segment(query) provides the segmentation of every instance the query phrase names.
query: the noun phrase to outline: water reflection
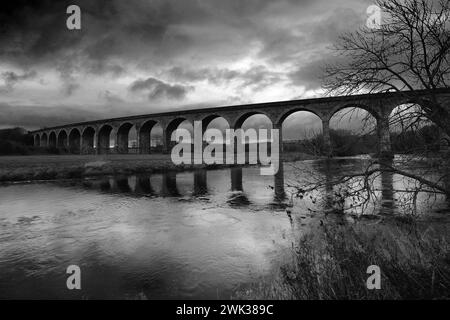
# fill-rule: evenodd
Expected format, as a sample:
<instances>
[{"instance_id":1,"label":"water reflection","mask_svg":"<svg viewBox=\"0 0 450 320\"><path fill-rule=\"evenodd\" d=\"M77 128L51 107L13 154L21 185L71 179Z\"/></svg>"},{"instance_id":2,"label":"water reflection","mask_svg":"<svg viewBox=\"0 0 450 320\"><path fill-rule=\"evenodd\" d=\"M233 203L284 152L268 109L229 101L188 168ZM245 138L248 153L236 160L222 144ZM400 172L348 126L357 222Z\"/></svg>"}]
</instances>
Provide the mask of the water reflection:
<instances>
[{"instance_id":1,"label":"water reflection","mask_svg":"<svg viewBox=\"0 0 450 320\"><path fill-rule=\"evenodd\" d=\"M138 176L136 180L136 184L135 189L136 194L145 195L154 195L155 193L151 185L150 178L149 176Z\"/></svg>"},{"instance_id":2,"label":"water reflection","mask_svg":"<svg viewBox=\"0 0 450 320\"><path fill-rule=\"evenodd\" d=\"M325 167L325 207L326 210L332 210L334 204L333 185L333 181L331 172L331 161L328 160L330 159L326 159L324 167Z\"/></svg>"},{"instance_id":3,"label":"water reflection","mask_svg":"<svg viewBox=\"0 0 450 320\"><path fill-rule=\"evenodd\" d=\"M116 190L122 193L128 193L132 191L132 190L129 184L128 177L117 177L117 178L112 181L114 181L112 190L116 191Z\"/></svg>"},{"instance_id":4,"label":"water reflection","mask_svg":"<svg viewBox=\"0 0 450 320\"><path fill-rule=\"evenodd\" d=\"M280 161L279 165L279 169L277 173L274 176L274 201L277 202L283 202L286 198L286 194L284 186L285 185L284 178L284 165L282 161Z\"/></svg>"},{"instance_id":5,"label":"water reflection","mask_svg":"<svg viewBox=\"0 0 450 320\"><path fill-rule=\"evenodd\" d=\"M202 169L194 170L194 174L193 193L192 195L197 197L204 196L208 194L207 179L207 170Z\"/></svg>"},{"instance_id":6,"label":"water reflection","mask_svg":"<svg viewBox=\"0 0 450 320\"><path fill-rule=\"evenodd\" d=\"M390 171L382 171L381 174L381 213L386 214L393 214L395 207L394 190L393 173ZM392 166L392 163L388 164Z\"/></svg>"},{"instance_id":7,"label":"water reflection","mask_svg":"<svg viewBox=\"0 0 450 320\"><path fill-rule=\"evenodd\" d=\"M209 184L215 185L219 184L227 198L227 203L232 206L248 206L252 204L252 201L248 195L248 191L256 191L251 184L246 187L250 190L245 190L243 178L243 170L248 170L246 174L259 175L259 168L251 168L233 167L228 169L211 171L217 173L210 176L207 169L197 169L191 172L176 172L170 171L159 174L144 174L129 176L117 176L104 178L83 180L84 181L57 182L57 184L64 186L80 186L87 189L94 189L108 193L122 193L128 196L167 197L185 197L206 198L210 195ZM262 197L265 201L264 205L272 207L285 204L287 199L284 182L284 171L282 165L280 171L275 176L262 176L266 184L263 189L268 189L272 185L274 186L270 198L265 195L258 196L257 203ZM229 180L223 176L223 172L229 172Z\"/></svg>"},{"instance_id":8,"label":"water reflection","mask_svg":"<svg viewBox=\"0 0 450 320\"><path fill-rule=\"evenodd\" d=\"M176 177L176 172L172 172L170 171L163 174L162 184L161 193L160 195L164 197L176 197L180 196L180 192L178 191Z\"/></svg>"},{"instance_id":9,"label":"water reflection","mask_svg":"<svg viewBox=\"0 0 450 320\"><path fill-rule=\"evenodd\" d=\"M105 180L100 181L100 190L103 191L110 191L111 189L111 187L109 179Z\"/></svg>"},{"instance_id":10,"label":"water reflection","mask_svg":"<svg viewBox=\"0 0 450 320\"><path fill-rule=\"evenodd\" d=\"M314 165L314 169L320 174L323 181L324 189L323 187L322 201L323 205L322 206L325 212L330 212L335 210L334 202L333 174L338 168L339 164L330 159L325 159L324 161L316 162Z\"/></svg>"},{"instance_id":11,"label":"water reflection","mask_svg":"<svg viewBox=\"0 0 450 320\"><path fill-rule=\"evenodd\" d=\"M245 206L250 204L249 200L243 189L242 175L243 175L241 167L234 167L230 169L231 185L231 192L228 198L228 203L232 206Z\"/></svg>"},{"instance_id":12,"label":"water reflection","mask_svg":"<svg viewBox=\"0 0 450 320\"><path fill-rule=\"evenodd\" d=\"M323 206L333 209L334 180L340 173L361 171L364 166L360 160L345 159L304 162L295 169L287 164L276 177L259 175L259 168L233 168L207 171L171 172L161 174L108 177L93 179L10 185L2 187L0 194L0 240L2 244L0 284L0 298L125 298L209 299L228 298L233 289L241 284L250 283L270 274L272 266L291 258L290 252L286 255L284 250L296 243L296 238L324 218L315 212L323 212ZM314 202L308 197L290 207L277 210L273 200L291 190L284 187L284 179L301 181L314 177L326 182L316 195L318 210L309 210ZM379 198L383 200L382 210L399 212L401 205L394 200L398 195L393 189L404 189L398 176L384 171L375 182ZM81 292L65 290L66 277L63 266L81 264L85 281L88 285ZM339 223L346 223L345 215L328 215Z\"/></svg>"},{"instance_id":13,"label":"water reflection","mask_svg":"<svg viewBox=\"0 0 450 320\"><path fill-rule=\"evenodd\" d=\"M159 174L145 174L133 176L121 176L106 178L85 180L78 184L84 188L95 189L108 193L122 193L128 196L167 197L188 197L209 199L213 195L217 194L218 187L227 204L236 207L244 207L252 205L260 205L274 208L284 208L287 204L292 202L285 184L285 177L289 176L291 185L292 176L296 176L300 179L304 178L307 182L312 177L322 185L312 196L302 200L312 202L308 205L318 206L313 210L319 210L327 213L340 212L345 208L352 206L354 199L348 196L343 203L342 195L346 192L346 188L353 189L360 187L361 181L348 181L346 186L336 185L339 176L346 173L362 172L365 168L364 159L323 159L306 164L304 173L301 169L293 169L280 163L279 172L273 176L260 176L258 167L232 167L227 169L215 170L197 169L190 172L175 172L171 171ZM370 208L364 207L354 207L351 211L352 213L391 214L399 210L396 197L395 187L402 189L402 185L393 186L397 184L404 184L404 181L396 182L393 173L389 171L381 171L372 187L379 202L370 204ZM78 183L70 182L71 186ZM269 193L262 189L269 189ZM298 186L302 185L299 179Z\"/></svg>"},{"instance_id":14,"label":"water reflection","mask_svg":"<svg viewBox=\"0 0 450 320\"><path fill-rule=\"evenodd\" d=\"M339 202L341 195L340 193L345 192L346 188L349 190L355 190L360 189L363 182L363 177L353 180L348 181L344 185L338 184L340 177L346 174L352 174L358 172L365 172L364 162L360 159L351 159L326 159L322 161L318 161L314 163L314 170L320 174L323 187L321 191L322 207L325 212L341 212L343 207L348 207L352 206L353 197L345 198L345 204ZM382 170L377 178L371 188L375 193L376 198L381 199L379 207L374 206L373 202L360 207L358 206L350 210L354 213L373 213L388 214L393 213L396 209L396 205L394 183L394 174L390 171ZM392 160L388 165L393 166ZM362 201L360 199L354 201Z\"/></svg>"}]
</instances>

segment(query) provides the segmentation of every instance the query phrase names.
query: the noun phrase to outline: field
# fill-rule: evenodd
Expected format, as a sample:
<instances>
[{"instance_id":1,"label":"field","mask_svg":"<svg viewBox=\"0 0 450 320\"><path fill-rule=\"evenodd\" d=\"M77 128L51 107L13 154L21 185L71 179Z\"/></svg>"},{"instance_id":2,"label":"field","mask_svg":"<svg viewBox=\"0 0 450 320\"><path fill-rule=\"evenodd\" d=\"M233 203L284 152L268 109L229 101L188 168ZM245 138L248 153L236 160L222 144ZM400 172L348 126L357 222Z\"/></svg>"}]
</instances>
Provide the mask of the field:
<instances>
[{"instance_id":1,"label":"field","mask_svg":"<svg viewBox=\"0 0 450 320\"><path fill-rule=\"evenodd\" d=\"M186 167L175 166L170 159L170 155L166 154L139 155L133 154L119 154L117 155L104 155L100 156L90 155L44 155L22 156L4 156L0 157L0 181L16 181L79 178L87 176L92 176L118 174L125 174L143 172L153 172L165 170L172 170L183 169Z\"/></svg>"},{"instance_id":2,"label":"field","mask_svg":"<svg viewBox=\"0 0 450 320\"><path fill-rule=\"evenodd\" d=\"M44 155L22 156L0 156L0 181L5 182L14 181L45 180L62 179L79 178L91 176L144 173L160 172L170 170L179 171L192 169L206 166L204 165L175 165L171 159L170 154L111 154L109 155ZM313 157L297 153L294 154L288 153L282 157L287 161L293 161L310 159ZM216 168L224 166L217 165L215 166L208 166Z\"/></svg>"}]
</instances>

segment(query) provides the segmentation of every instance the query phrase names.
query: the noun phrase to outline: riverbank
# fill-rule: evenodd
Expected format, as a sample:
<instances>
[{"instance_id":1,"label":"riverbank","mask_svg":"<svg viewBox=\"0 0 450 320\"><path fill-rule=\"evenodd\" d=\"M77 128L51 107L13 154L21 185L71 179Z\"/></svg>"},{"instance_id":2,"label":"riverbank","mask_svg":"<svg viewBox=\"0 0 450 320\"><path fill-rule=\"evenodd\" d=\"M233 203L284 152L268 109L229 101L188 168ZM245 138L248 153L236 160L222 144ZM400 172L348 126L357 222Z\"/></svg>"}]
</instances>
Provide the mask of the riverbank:
<instances>
[{"instance_id":1,"label":"riverbank","mask_svg":"<svg viewBox=\"0 0 450 320\"><path fill-rule=\"evenodd\" d=\"M37 180L47 180L68 179L109 175L133 174L142 173L158 173L166 171L181 171L208 167L205 165L175 165L172 161L169 154L114 154L110 155L44 155L22 156L0 156L0 182L11 182ZM283 155L284 161L295 161L316 159L316 157L304 154L296 153L288 153ZM207 168L218 168L225 167L228 165L214 165Z\"/></svg>"},{"instance_id":2,"label":"riverbank","mask_svg":"<svg viewBox=\"0 0 450 320\"><path fill-rule=\"evenodd\" d=\"M450 294L450 237L448 220L441 219L438 223L427 221L406 220L401 217L380 217L377 222L363 220L351 221L343 216L328 216L323 215L312 224L309 232L302 236L292 250L292 261L285 264L268 277L259 282L244 286L235 292L233 299L258 300L325 300L424 299L450 299ZM369 267L374 265L380 268L380 290L368 290Z\"/></svg>"}]
</instances>

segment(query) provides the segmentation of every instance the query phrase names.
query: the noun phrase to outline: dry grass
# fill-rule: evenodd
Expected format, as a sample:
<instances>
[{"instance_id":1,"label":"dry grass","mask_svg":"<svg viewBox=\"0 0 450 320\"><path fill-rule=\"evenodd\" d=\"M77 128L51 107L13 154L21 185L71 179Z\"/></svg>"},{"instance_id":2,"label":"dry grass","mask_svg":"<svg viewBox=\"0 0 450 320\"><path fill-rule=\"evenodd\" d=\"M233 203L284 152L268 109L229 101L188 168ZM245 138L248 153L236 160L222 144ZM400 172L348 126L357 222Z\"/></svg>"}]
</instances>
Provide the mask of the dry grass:
<instances>
[{"instance_id":1,"label":"dry grass","mask_svg":"<svg viewBox=\"0 0 450 320\"><path fill-rule=\"evenodd\" d=\"M206 165L175 165L171 159L170 154L111 154L109 155L44 155L22 156L0 156L0 181L6 182L11 181L46 180L78 178L93 176L144 173L149 173L160 172L168 170L181 171L201 167L206 167ZM305 155L297 153L288 153L284 155L285 161L292 161L310 159ZM226 167L226 165L212 165L207 168L217 168Z\"/></svg>"},{"instance_id":2,"label":"dry grass","mask_svg":"<svg viewBox=\"0 0 450 320\"><path fill-rule=\"evenodd\" d=\"M430 227L425 227L414 224L399 224L391 222L371 225L334 223L320 225L307 235L301 239L293 254L293 263L283 266L278 274L271 281L258 283L238 292L236 297L240 299L450 299L450 245L447 232L438 232ZM367 290L366 281L369 276L366 272L369 265L376 265L380 267L382 277L380 290Z\"/></svg>"},{"instance_id":3,"label":"dry grass","mask_svg":"<svg viewBox=\"0 0 450 320\"><path fill-rule=\"evenodd\" d=\"M186 167L175 166L170 159L170 155L164 154L141 155L131 154L125 154L123 155L50 155L28 156L4 156L0 157L0 181L48 180L53 179L58 179L77 178L89 176L109 175L118 174L128 174L144 172L156 172L166 170L182 170Z\"/></svg>"}]
</instances>

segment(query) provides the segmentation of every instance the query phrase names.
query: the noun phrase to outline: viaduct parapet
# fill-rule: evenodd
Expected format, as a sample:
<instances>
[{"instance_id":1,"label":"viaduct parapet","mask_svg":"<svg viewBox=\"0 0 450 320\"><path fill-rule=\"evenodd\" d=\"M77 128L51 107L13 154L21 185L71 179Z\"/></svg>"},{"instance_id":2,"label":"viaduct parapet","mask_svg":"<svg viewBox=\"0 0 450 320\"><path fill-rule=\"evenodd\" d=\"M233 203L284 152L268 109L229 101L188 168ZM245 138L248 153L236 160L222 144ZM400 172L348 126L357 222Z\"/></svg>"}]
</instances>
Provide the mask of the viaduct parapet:
<instances>
[{"instance_id":1,"label":"viaduct parapet","mask_svg":"<svg viewBox=\"0 0 450 320\"><path fill-rule=\"evenodd\" d=\"M65 149L72 153L81 154L129 153L129 147L128 137L131 128L135 128L137 133L136 144L137 153L150 153L150 133L153 127L158 124L162 127L162 142L164 151L169 152L171 134L185 119L190 122L201 121L205 130L209 123L220 116L227 121L231 129L239 129L248 117L257 114L266 115L272 122L273 128L280 129L280 139L282 139L281 129L284 120L290 115L299 111L308 111L318 116L322 122L323 136L325 149L328 155L332 155L329 124L331 118L336 112L349 107L357 107L368 111L376 120L380 155L391 155L391 146L389 128L389 118L394 108L403 104L413 103L423 106L435 99L442 105L450 109L450 89L438 89L432 91L428 90L384 93L331 97L264 103L219 107L197 109L140 115L98 120L79 123L67 124L49 128L44 128L32 132L35 146L51 147ZM110 140L114 136L115 146L110 146Z\"/></svg>"}]
</instances>

